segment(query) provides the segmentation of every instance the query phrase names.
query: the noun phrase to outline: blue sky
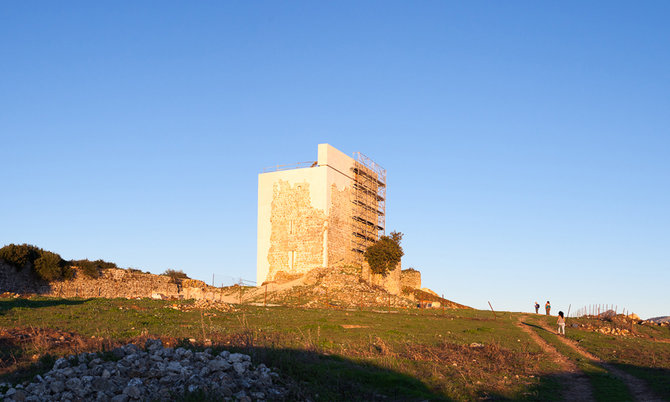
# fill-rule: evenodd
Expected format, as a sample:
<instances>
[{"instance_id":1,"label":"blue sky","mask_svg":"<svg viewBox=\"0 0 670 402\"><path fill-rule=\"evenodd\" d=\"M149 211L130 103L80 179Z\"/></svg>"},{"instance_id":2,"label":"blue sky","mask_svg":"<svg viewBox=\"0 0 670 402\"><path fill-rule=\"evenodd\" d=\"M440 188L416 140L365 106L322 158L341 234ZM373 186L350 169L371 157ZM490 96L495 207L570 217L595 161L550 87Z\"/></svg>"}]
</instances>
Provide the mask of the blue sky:
<instances>
[{"instance_id":1,"label":"blue sky","mask_svg":"<svg viewBox=\"0 0 670 402\"><path fill-rule=\"evenodd\" d=\"M555 309L577 308L589 303L616 304L646 317L670 314L670 182L670 31L668 2L382 2L210 2L17 2L0 5L0 181L0 244L29 243L58 252L66 259L99 258L157 273L169 268L185 270L191 277L218 282L255 278L257 174L270 165L315 160L317 143L329 143L346 153L363 152L388 170L387 228L405 233L403 266L421 269L424 285L455 301L480 308L529 311L534 301L551 300Z\"/></svg>"}]
</instances>

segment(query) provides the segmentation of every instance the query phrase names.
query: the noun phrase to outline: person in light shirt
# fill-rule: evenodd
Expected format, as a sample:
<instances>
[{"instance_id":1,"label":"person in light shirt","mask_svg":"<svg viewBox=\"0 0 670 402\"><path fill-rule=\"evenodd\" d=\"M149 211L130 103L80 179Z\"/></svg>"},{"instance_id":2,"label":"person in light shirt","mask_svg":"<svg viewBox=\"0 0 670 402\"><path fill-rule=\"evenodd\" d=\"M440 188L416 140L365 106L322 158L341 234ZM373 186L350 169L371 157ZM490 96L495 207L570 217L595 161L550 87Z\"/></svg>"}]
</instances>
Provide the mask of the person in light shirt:
<instances>
[{"instance_id":1,"label":"person in light shirt","mask_svg":"<svg viewBox=\"0 0 670 402\"><path fill-rule=\"evenodd\" d=\"M561 335L559 334L565 335L565 321L564 314L561 310L560 312L559 310L557 323L558 325L558 334Z\"/></svg>"}]
</instances>

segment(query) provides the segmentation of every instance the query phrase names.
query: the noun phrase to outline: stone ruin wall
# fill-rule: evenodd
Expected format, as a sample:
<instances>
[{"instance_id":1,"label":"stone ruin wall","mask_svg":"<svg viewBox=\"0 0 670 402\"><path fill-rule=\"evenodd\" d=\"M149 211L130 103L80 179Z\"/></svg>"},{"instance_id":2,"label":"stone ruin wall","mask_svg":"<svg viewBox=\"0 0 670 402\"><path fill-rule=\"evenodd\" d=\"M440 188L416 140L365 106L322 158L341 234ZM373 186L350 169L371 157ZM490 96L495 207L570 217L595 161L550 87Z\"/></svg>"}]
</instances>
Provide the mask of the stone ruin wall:
<instances>
[{"instance_id":1,"label":"stone ruin wall","mask_svg":"<svg viewBox=\"0 0 670 402\"><path fill-rule=\"evenodd\" d=\"M18 270L3 261L0 261L0 292L10 292L22 294L36 294L55 297L75 297L90 298L94 297L115 298L146 298L155 297L159 294L167 298L176 299L191 299L222 300L221 289L207 285L203 281L189 279L183 280L180 285L170 283L171 279L167 276L133 272L121 269L109 269L103 270L101 276L96 279L89 278L75 268L75 277L69 280L48 282L36 281L29 267Z\"/></svg>"},{"instance_id":2,"label":"stone ruin wall","mask_svg":"<svg viewBox=\"0 0 670 402\"><path fill-rule=\"evenodd\" d=\"M49 286L46 284L39 284L35 282L31 269L27 266L19 270L1 260L0 261L0 292L29 293L41 293L49 290Z\"/></svg>"},{"instance_id":3,"label":"stone ruin wall","mask_svg":"<svg viewBox=\"0 0 670 402\"><path fill-rule=\"evenodd\" d=\"M352 249L352 234L353 230L352 217L352 191L350 187L339 190L336 184L331 184L331 200L328 219L328 265L332 268L337 268L347 266L359 266L356 254Z\"/></svg>"},{"instance_id":4,"label":"stone ruin wall","mask_svg":"<svg viewBox=\"0 0 670 402\"><path fill-rule=\"evenodd\" d=\"M352 250L352 227L351 218L352 214L351 193L350 188L338 189L334 183L331 187L331 194L328 215L323 211L311 206L310 183L304 182L292 185L288 182L281 180L274 184L273 197L271 205L271 225L270 248L267 256L269 265L268 280L274 280L278 273L291 275L304 274L315 268L324 267L324 248L328 253L327 259L329 267L339 267L357 264L356 257ZM294 260L291 268L291 259Z\"/></svg>"},{"instance_id":5,"label":"stone ruin wall","mask_svg":"<svg viewBox=\"0 0 670 402\"><path fill-rule=\"evenodd\" d=\"M311 203L310 185L307 181L291 185L288 181L279 180L274 186L271 207L271 227L270 248L267 256L269 265L268 280L272 281L284 277L296 277L307 273L313 269L323 267L324 263L323 255L325 247L328 253L328 267L333 268L352 266L359 268L363 278L374 285L382 287L392 294L400 294L402 289L401 270L400 266L385 277L371 273L367 264L359 255L352 250L353 243L352 234L354 228L352 218L354 211L352 200L353 195L351 187L339 190L336 184L332 184L328 215L323 211L313 207ZM293 268L289 265L293 257ZM418 281L420 286L420 273Z\"/></svg>"},{"instance_id":6,"label":"stone ruin wall","mask_svg":"<svg viewBox=\"0 0 670 402\"><path fill-rule=\"evenodd\" d=\"M401 270L401 288L408 287L415 289L421 289L421 273L418 271L413 269Z\"/></svg>"},{"instance_id":7,"label":"stone ruin wall","mask_svg":"<svg viewBox=\"0 0 670 402\"><path fill-rule=\"evenodd\" d=\"M372 273L368 263L364 261L362 269L362 277L371 284L379 286L383 288L388 292L394 295L398 295L402 293L401 276L401 263L398 263L397 267L385 276Z\"/></svg>"},{"instance_id":8,"label":"stone ruin wall","mask_svg":"<svg viewBox=\"0 0 670 402\"><path fill-rule=\"evenodd\" d=\"M311 206L310 185L306 182L299 183L292 186L289 182L281 180L274 184L273 195L271 206L271 225L270 248L267 256L269 265L268 280L273 280L278 272L282 271L289 274L304 274L315 268L323 266L324 235L327 225L326 213Z\"/></svg>"}]
</instances>

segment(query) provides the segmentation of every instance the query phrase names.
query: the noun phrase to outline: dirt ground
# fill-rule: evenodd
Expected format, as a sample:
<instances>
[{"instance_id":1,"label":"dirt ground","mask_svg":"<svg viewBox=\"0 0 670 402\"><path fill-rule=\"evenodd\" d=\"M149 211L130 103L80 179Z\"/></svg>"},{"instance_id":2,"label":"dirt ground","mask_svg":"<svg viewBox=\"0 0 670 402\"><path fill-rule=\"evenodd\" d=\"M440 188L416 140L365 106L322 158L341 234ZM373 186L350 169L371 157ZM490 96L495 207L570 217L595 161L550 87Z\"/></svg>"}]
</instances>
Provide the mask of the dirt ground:
<instances>
[{"instance_id":1,"label":"dirt ground","mask_svg":"<svg viewBox=\"0 0 670 402\"><path fill-rule=\"evenodd\" d=\"M587 376L571 361L552 346L545 341L538 335L526 324L522 322L523 317L520 317L517 324L524 332L528 334L539 347L552 358L555 363L561 368L561 372L555 373L563 385L563 396L565 400L574 401L594 401L593 390Z\"/></svg>"}]
</instances>

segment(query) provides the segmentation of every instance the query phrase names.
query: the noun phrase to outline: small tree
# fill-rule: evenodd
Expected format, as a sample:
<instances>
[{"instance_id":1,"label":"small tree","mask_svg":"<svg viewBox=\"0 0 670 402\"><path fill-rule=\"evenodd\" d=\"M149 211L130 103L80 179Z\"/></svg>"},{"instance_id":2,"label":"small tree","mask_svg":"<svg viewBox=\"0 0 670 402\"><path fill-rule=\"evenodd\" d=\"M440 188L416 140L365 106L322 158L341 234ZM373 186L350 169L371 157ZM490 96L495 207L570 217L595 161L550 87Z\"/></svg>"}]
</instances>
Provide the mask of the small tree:
<instances>
[{"instance_id":1,"label":"small tree","mask_svg":"<svg viewBox=\"0 0 670 402\"><path fill-rule=\"evenodd\" d=\"M189 279L188 275L181 270L167 269L162 275L168 276L171 278L170 282L173 283L180 283L182 279Z\"/></svg>"},{"instance_id":2,"label":"small tree","mask_svg":"<svg viewBox=\"0 0 670 402\"><path fill-rule=\"evenodd\" d=\"M404 253L400 245L403 235L401 232L394 232L390 232L390 236L383 236L366 250L364 256L369 265L372 272L379 275L385 276L391 271L395 269L397 265L400 261Z\"/></svg>"}]
</instances>

